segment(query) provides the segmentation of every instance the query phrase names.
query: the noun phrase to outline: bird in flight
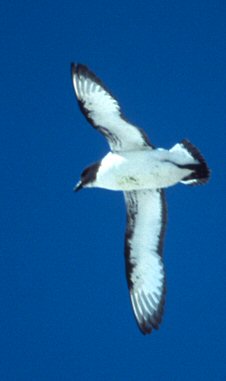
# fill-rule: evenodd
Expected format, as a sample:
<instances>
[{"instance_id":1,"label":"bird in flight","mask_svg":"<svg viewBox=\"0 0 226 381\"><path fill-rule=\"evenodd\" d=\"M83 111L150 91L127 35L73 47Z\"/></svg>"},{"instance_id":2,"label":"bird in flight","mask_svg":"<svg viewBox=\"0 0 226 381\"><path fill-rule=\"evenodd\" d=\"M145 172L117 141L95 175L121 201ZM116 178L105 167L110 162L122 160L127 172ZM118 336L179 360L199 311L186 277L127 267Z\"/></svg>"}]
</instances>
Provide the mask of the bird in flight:
<instances>
[{"instance_id":1,"label":"bird in flight","mask_svg":"<svg viewBox=\"0 0 226 381\"><path fill-rule=\"evenodd\" d=\"M94 187L123 192L127 211L127 219L125 237L125 252L126 274L132 307L138 326L143 334L151 333L153 329L158 329L162 318L166 288L165 274L162 255L164 237L167 219L167 210L164 192L164 188L180 183L187 185L196 185L206 183L209 177L209 170L199 150L187 140L183 140L168 150L154 147L145 133L140 129L127 121L121 111L119 103L106 88L100 79L83 64L72 64L72 81L80 109L92 126L103 134L106 138L110 147L110 152L101 160L84 169L80 180L75 187L74 191Z\"/></svg>"}]
</instances>

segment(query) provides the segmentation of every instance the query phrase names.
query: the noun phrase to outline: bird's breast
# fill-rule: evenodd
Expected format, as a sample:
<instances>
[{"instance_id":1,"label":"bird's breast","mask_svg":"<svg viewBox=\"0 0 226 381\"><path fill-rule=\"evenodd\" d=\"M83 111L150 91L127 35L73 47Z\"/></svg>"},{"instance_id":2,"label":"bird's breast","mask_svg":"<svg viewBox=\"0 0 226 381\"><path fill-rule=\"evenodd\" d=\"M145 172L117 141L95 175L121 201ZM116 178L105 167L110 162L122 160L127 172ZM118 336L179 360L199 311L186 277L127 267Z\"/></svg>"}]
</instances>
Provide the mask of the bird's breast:
<instances>
[{"instance_id":1,"label":"bird's breast","mask_svg":"<svg viewBox=\"0 0 226 381\"><path fill-rule=\"evenodd\" d=\"M168 151L164 150L148 150L146 151L138 151L124 152L119 154L117 153L110 153L103 158L97 176L95 186L112 190L117 190L126 191L142 189L154 189L167 187L174 184L180 180L180 176L176 167L173 163L168 160Z\"/></svg>"}]
</instances>

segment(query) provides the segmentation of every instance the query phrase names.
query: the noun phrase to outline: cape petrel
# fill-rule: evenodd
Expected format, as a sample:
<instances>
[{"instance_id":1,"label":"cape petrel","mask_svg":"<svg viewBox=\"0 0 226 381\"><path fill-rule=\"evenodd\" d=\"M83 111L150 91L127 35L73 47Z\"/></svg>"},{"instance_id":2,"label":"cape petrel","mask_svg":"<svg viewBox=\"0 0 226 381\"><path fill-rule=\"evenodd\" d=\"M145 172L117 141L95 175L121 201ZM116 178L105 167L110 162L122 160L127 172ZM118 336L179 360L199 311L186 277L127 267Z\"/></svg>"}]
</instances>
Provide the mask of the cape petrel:
<instances>
[{"instance_id":1,"label":"cape petrel","mask_svg":"<svg viewBox=\"0 0 226 381\"><path fill-rule=\"evenodd\" d=\"M123 191L127 212L127 221L125 237L125 252L126 274L132 307L138 325L142 333L146 334L151 332L153 328L158 329L162 317L165 298L165 274L162 256L163 242L167 217L166 203L163 189L178 183L193 185L206 183L209 177L209 170L199 150L187 140L183 140L168 150L154 147L144 132L127 121L121 111L119 103L106 88L100 79L85 66L81 64L72 64L72 75L73 85L80 109L92 126L102 133L106 138L110 147L110 152L101 160L89 166L82 172L81 178L73 190L96 187L105 189Z\"/></svg>"}]
</instances>

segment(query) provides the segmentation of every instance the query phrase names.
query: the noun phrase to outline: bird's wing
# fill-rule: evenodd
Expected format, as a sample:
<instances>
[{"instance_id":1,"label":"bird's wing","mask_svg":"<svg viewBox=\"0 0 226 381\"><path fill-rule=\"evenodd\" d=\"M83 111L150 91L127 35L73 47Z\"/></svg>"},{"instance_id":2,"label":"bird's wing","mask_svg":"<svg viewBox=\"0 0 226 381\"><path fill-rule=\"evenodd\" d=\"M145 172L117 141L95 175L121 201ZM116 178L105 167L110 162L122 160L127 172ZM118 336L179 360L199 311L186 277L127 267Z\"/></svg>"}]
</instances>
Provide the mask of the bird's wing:
<instances>
[{"instance_id":1,"label":"bird's wing","mask_svg":"<svg viewBox=\"0 0 226 381\"><path fill-rule=\"evenodd\" d=\"M153 328L157 329L162 317L165 298L165 276L162 258L162 249L167 216L167 210L163 190L139 190L137 191L124 192L127 210L127 223L125 241L126 272L131 301L134 313L139 327L144 334L151 332Z\"/></svg>"},{"instance_id":2,"label":"bird's wing","mask_svg":"<svg viewBox=\"0 0 226 381\"><path fill-rule=\"evenodd\" d=\"M152 146L144 132L142 130L127 122L120 111L120 107L117 101L105 87L101 81L86 66L79 64L72 64L72 77L75 93L81 110L89 122L106 137L112 151L123 151L152 148Z\"/></svg>"}]
</instances>

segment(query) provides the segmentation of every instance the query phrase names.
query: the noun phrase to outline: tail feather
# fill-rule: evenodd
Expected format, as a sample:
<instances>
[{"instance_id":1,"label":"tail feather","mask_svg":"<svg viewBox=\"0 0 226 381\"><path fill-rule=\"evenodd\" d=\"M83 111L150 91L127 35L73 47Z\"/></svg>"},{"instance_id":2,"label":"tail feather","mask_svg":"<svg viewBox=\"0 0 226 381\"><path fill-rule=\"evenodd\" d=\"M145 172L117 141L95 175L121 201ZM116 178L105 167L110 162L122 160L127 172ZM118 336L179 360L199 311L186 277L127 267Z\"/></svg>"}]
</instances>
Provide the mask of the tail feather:
<instances>
[{"instance_id":1,"label":"tail feather","mask_svg":"<svg viewBox=\"0 0 226 381\"><path fill-rule=\"evenodd\" d=\"M183 149L190 157L194 159L197 163L183 164L185 165L179 166L183 168L189 169L193 172L181 180L181 183L188 185L196 185L203 184L207 182L210 176L210 171L206 163L204 158L198 149L191 143L188 140L184 139L179 144L181 149Z\"/></svg>"}]
</instances>

